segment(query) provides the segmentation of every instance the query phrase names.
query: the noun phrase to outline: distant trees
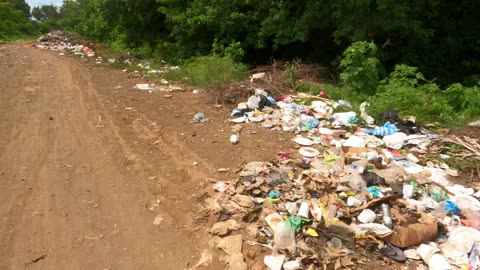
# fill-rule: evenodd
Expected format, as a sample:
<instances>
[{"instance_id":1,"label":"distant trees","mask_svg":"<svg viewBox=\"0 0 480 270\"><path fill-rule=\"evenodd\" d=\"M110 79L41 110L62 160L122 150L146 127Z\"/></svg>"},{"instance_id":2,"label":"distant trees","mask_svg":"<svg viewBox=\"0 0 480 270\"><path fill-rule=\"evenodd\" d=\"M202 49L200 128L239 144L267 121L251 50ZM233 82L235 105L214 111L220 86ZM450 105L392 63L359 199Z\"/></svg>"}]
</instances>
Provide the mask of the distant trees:
<instances>
[{"instance_id":1,"label":"distant trees","mask_svg":"<svg viewBox=\"0 0 480 270\"><path fill-rule=\"evenodd\" d=\"M34 31L32 24L28 18L29 11L27 15L24 9L17 9L15 5L10 1L4 1L0 0L0 40L7 40L12 39L19 38L27 34L32 34ZM23 5L17 5L21 7ZM25 2L23 1L17 1L20 2Z\"/></svg>"},{"instance_id":2,"label":"distant trees","mask_svg":"<svg viewBox=\"0 0 480 270\"><path fill-rule=\"evenodd\" d=\"M48 20L49 19L57 20L60 18L59 7L58 7L54 5L45 5L38 7L34 7L31 12L31 14L37 21L44 22Z\"/></svg>"},{"instance_id":3,"label":"distant trees","mask_svg":"<svg viewBox=\"0 0 480 270\"><path fill-rule=\"evenodd\" d=\"M439 82L460 81L480 72L480 27L477 17L480 12L480 1L474 0L447 1L443 0L344 0L340 1L322 0L268 1L236 0L65 0L60 10L52 6L35 7L31 13L35 19L48 25L74 31L86 37L103 42L120 49L134 49L140 53L152 55L165 59L180 60L212 53L223 55L229 54L249 63L264 63L273 58L290 59L297 57L326 65L338 65L338 58L349 45L357 41L374 42L378 49L377 55L386 73L392 71L395 65L400 63L418 67L428 78L437 77ZM0 0L11 3L15 10L21 10L28 18L30 9L24 0Z\"/></svg>"},{"instance_id":4,"label":"distant trees","mask_svg":"<svg viewBox=\"0 0 480 270\"><path fill-rule=\"evenodd\" d=\"M14 10L22 11L23 13L27 18L30 17L30 9L31 9L27 2L24 0L0 0L0 3L11 3Z\"/></svg>"}]
</instances>

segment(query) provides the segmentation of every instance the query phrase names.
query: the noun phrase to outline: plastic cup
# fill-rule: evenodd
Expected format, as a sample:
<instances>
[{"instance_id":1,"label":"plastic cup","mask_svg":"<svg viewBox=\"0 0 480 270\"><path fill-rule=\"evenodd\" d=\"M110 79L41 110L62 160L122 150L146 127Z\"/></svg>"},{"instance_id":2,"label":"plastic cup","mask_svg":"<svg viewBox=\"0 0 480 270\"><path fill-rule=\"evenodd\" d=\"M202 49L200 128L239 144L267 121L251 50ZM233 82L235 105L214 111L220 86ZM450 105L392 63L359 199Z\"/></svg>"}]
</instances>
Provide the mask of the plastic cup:
<instances>
[{"instance_id":1,"label":"plastic cup","mask_svg":"<svg viewBox=\"0 0 480 270\"><path fill-rule=\"evenodd\" d=\"M356 197L351 196L349 197L348 197L347 201L347 205L351 207L358 207L358 206L362 205L362 201L356 198Z\"/></svg>"},{"instance_id":2,"label":"plastic cup","mask_svg":"<svg viewBox=\"0 0 480 270\"><path fill-rule=\"evenodd\" d=\"M364 209L357 217L357 219L361 222L365 224L367 223L371 223L375 221L376 217L376 216L375 212L369 209Z\"/></svg>"},{"instance_id":3,"label":"plastic cup","mask_svg":"<svg viewBox=\"0 0 480 270\"><path fill-rule=\"evenodd\" d=\"M304 218L308 218L309 216L310 208L310 204L307 202L302 202L298 211L297 216L299 216Z\"/></svg>"}]
</instances>

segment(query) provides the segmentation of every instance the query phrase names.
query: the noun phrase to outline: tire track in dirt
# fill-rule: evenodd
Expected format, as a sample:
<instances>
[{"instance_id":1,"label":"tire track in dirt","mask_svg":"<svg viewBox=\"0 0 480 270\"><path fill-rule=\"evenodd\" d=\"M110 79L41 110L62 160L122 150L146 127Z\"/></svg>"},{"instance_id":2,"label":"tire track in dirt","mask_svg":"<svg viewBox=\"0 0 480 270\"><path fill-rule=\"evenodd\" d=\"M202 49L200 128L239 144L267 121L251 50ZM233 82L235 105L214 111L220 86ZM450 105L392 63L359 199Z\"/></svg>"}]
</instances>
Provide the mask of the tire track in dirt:
<instances>
[{"instance_id":1,"label":"tire track in dirt","mask_svg":"<svg viewBox=\"0 0 480 270\"><path fill-rule=\"evenodd\" d=\"M209 177L228 180L235 177L233 171L245 162L271 159L278 150L286 150L290 146L281 133L257 128L254 124L245 126L239 145L231 145L229 141L230 131L226 110L214 108L208 100L208 94L176 93L168 100L160 93L151 95L131 88L138 79L128 77L120 71L111 70L71 57L63 57L53 52L23 47L17 43L0 47L0 81L6 83L0 85L0 233L0 270L11 269L185 269L197 262L209 239L204 229L215 220L215 216L205 216L201 212L201 200ZM212 120L208 124L196 125L191 123L192 116L200 110ZM215 262L204 269L225 269L224 264ZM231 167L233 172L222 174L216 172L219 167ZM159 227L151 224L158 213L163 219Z\"/></svg>"},{"instance_id":2,"label":"tire track in dirt","mask_svg":"<svg viewBox=\"0 0 480 270\"><path fill-rule=\"evenodd\" d=\"M92 74L73 59L62 58L47 52L10 45L5 55L15 64L1 75L3 80L9 82L2 90L2 116L0 173L1 189L0 213L3 218L0 224L0 269L160 269L182 269L189 263L193 262L201 242L201 235L190 238L189 231L179 225L188 224L191 215L196 209L192 195L195 189L191 181L203 178L204 174L183 168L187 161L177 160L187 152L179 142L162 133L161 129L154 130L139 121L134 122L133 136L147 141L156 138L163 147L155 147L166 159L163 163L149 164L125 140L125 129L117 126L114 115L104 109L95 89L104 86L92 81ZM158 209L166 221L157 228L151 224L156 213L145 208L145 197L153 196L160 192L167 199ZM148 184L151 175L156 175L166 190L151 190L157 183ZM19 58L28 63L24 65L13 60ZM98 127L98 115L102 118L102 127ZM179 185L170 183L174 175ZM20 90L28 86L28 91Z\"/></svg>"}]
</instances>

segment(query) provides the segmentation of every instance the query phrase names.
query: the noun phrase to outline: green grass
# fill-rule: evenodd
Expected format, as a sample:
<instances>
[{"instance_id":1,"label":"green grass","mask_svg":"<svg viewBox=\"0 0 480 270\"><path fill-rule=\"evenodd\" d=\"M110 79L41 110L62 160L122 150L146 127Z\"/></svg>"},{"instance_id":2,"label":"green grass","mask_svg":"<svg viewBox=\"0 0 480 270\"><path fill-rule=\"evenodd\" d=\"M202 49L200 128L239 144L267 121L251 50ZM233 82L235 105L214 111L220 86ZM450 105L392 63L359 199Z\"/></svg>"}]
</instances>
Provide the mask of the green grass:
<instances>
[{"instance_id":1,"label":"green grass","mask_svg":"<svg viewBox=\"0 0 480 270\"><path fill-rule=\"evenodd\" d=\"M29 35L14 35L10 36L1 36L0 38L0 42L5 42L22 41L32 41L36 40L37 36Z\"/></svg>"},{"instance_id":2,"label":"green grass","mask_svg":"<svg viewBox=\"0 0 480 270\"><path fill-rule=\"evenodd\" d=\"M248 74L246 65L234 62L233 60L227 57L221 57L214 55L205 56L197 57L183 65L182 65L180 69L171 71L164 74L164 78L170 81L176 81L209 89L217 87L232 81L237 81L246 78Z\"/></svg>"}]
</instances>

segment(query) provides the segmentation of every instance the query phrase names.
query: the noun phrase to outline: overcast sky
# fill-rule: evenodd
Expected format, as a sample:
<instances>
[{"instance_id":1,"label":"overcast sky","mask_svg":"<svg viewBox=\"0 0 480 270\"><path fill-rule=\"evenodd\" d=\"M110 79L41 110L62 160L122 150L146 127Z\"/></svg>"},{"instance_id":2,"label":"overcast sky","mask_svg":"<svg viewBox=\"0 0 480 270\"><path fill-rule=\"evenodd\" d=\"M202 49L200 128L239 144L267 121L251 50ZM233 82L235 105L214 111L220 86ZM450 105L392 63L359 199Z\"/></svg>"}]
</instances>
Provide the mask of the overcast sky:
<instances>
[{"instance_id":1,"label":"overcast sky","mask_svg":"<svg viewBox=\"0 0 480 270\"><path fill-rule=\"evenodd\" d=\"M38 6L53 4L57 5L61 5L63 2L63 0L26 0L26 1L32 8Z\"/></svg>"}]
</instances>

